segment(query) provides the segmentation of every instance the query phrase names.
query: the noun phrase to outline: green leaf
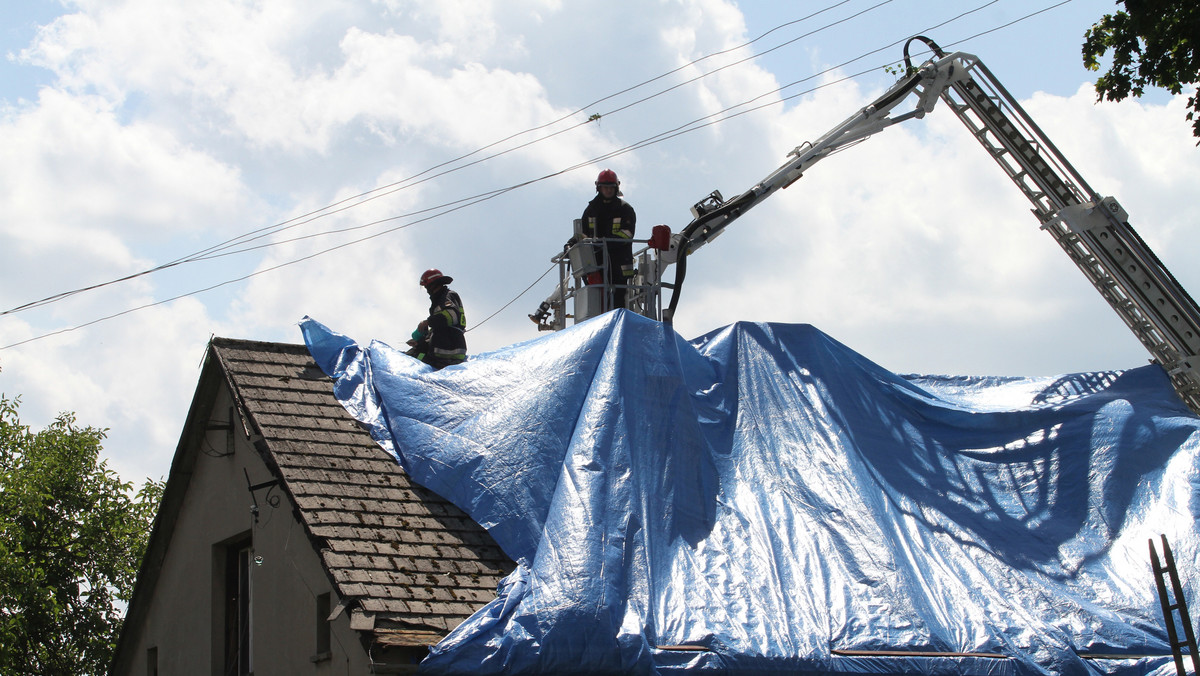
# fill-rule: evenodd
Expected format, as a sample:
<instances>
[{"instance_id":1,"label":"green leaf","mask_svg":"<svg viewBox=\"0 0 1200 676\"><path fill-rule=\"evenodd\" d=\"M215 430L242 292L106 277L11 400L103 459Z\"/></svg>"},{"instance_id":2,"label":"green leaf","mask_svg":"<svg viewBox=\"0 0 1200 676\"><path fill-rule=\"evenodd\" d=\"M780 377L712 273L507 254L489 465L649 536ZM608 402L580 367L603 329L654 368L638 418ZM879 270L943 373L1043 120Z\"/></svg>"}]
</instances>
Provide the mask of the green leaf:
<instances>
[{"instance_id":1,"label":"green leaf","mask_svg":"<svg viewBox=\"0 0 1200 676\"><path fill-rule=\"evenodd\" d=\"M73 414L64 413L42 431L34 432L18 418L19 400L0 395L0 674L99 674L107 672L123 618L113 603L128 600L163 489L163 482L149 481L136 493L109 468L101 457L104 430L78 426Z\"/></svg>"}]
</instances>

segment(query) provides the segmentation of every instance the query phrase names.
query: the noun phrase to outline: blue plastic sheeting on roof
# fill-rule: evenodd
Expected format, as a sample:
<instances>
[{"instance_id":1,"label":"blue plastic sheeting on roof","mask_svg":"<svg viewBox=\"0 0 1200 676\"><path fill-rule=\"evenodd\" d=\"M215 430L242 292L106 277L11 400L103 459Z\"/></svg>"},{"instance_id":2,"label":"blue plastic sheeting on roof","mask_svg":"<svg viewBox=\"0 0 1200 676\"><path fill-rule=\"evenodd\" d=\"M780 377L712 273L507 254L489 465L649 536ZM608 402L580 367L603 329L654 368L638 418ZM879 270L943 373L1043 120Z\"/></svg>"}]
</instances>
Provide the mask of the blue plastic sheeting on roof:
<instances>
[{"instance_id":1,"label":"blue plastic sheeting on roof","mask_svg":"<svg viewBox=\"0 0 1200 676\"><path fill-rule=\"evenodd\" d=\"M810 326L740 323L687 342L662 324L621 311L438 371L376 341L365 349L307 317L301 329L318 364L336 380L335 394L417 481L452 501L483 525L519 567L503 582L498 597L436 646L421 666L427 673L711 673L1174 674L1147 542L1165 533L1182 570L1187 600L1195 609L1200 505L1200 420L1183 406L1159 366L1042 379L903 377L887 371Z\"/></svg>"}]
</instances>

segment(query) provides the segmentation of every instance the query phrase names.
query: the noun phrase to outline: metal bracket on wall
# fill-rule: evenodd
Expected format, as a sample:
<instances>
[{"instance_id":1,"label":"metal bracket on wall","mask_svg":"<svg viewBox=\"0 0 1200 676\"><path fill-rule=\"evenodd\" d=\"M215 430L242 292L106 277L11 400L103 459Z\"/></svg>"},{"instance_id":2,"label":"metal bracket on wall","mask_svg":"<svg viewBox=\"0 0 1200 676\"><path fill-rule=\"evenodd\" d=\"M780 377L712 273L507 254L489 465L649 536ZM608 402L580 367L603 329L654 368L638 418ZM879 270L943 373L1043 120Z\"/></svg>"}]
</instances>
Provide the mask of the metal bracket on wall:
<instances>
[{"instance_id":1,"label":"metal bracket on wall","mask_svg":"<svg viewBox=\"0 0 1200 676\"><path fill-rule=\"evenodd\" d=\"M274 479L256 484L251 483L247 470L243 468L249 492L252 499L252 504L251 509L256 525L258 521L259 507L255 492L264 488L269 488L264 497L264 501L273 508L278 506L280 500L280 496L271 494L279 483L279 479Z\"/></svg>"}]
</instances>

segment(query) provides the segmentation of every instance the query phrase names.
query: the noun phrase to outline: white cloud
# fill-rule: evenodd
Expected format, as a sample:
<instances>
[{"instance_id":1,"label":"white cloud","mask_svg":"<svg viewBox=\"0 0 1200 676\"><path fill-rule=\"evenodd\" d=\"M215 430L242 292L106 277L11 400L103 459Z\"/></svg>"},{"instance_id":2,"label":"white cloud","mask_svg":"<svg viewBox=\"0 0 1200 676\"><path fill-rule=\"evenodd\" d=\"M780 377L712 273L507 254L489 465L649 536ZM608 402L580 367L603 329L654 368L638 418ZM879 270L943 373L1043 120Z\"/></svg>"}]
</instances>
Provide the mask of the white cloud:
<instances>
[{"instance_id":1,"label":"white cloud","mask_svg":"<svg viewBox=\"0 0 1200 676\"><path fill-rule=\"evenodd\" d=\"M199 239L210 242L242 223L255 211L254 201L240 182L239 172L203 153L180 144L168 130L152 124L120 122L108 103L94 96L70 96L58 90L44 89L35 104L12 110L0 121L0 133L7 139L6 152L0 160L0 203L4 204L6 217L0 223L0 262L13 282L0 286L0 303L5 309L59 292L122 276L183 253Z\"/></svg>"},{"instance_id":2,"label":"white cloud","mask_svg":"<svg viewBox=\"0 0 1200 676\"><path fill-rule=\"evenodd\" d=\"M417 261L417 243L404 230L407 220L388 220L421 204L420 190L402 191L390 200L369 201L349 212L337 213L276 237L277 241L302 237L321 231L348 230L340 234L302 239L273 246L257 267L257 272L312 256L308 261L254 277L234 304L231 323L240 331L294 343L299 337L294 324L306 314L365 342L375 337L397 346L427 310L428 304L416 282L424 268ZM340 198L354 203L359 191L348 189ZM387 174L379 180L380 185L394 182L397 176ZM319 207L308 205L298 209L302 214Z\"/></svg>"},{"instance_id":3,"label":"white cloud","mask_svg":"<svg viewBox=\"0 0 1200 676\"><path fill-rule=\"evenodd\" d=\"M416 139L470 150L496 140L498 129L523 129L553 121L567 112L548 105L541 84L528 74L485 66L476 59L513 49L512 39L498 41L489 14L553 9L554 3L530 3L531 8L497 8L480 3L393 4L394 17L364 15L362 9L314 11L285 2L247 3L224 1L191 5L131 0L63 17L42 32L36 45L22 53L27 62L54 70L64 87L74 91L99 91L110 101L123 102L135 92L148 96L141 104L157 115L173 115L190 106L192 133L204 135L238 133L252 145L294 152L330 152L330 145L358 124L390 145ZM425 14L432 14L437 31L425 39L395 31ZM369 28L355 23L365 18ZM108 39L119 32L123 40Z\"/></svg>"},{"instance_id":4,"label":"white cloud","mask_svg":"<svg viewBox=\"0 0 1200 676\"><path fill-rule=\"evenodd\" d=\"M346 120L357 116L366 120L383 136L393 143L415 137L433 136L431 140L466 150L485 146L499 138L498 130L523 130L556 120L570 111L555 109L546 102L546 93L537 80L529 74L487 68L478 63L466 62L444 73L435 72L422 64L425 47L406 36L376 34L351 29L342 42L347 62L330 84L328 95L318 94L321 99L345 102L349 108L334 116Z\"/></svg>"},{"instance_id":5,"label":"white cloud","mask_svg":"<svg viewBox=\"0 0 1200 676\"><path fill-rule=\"evenodd\" d=\"M49 68L57 80L32 103L6 103L0 123L8 151L0 160L0 300L10 305L143 268L383 185L396 183L510 135L585 109L545 135L599 113L594 123L490 160L487 156L539 137L525 134L465 159L479 164L436 178L449 164L420 176L426 181L279 235L273 240L398 218L357 232L362 235L422 218L401 216L557 172L771 91L780 83L812 75L834 46L813 35L775 54L641 102L647 96L741 57L731 52L631 91L622 91L713 52L746 42L749 24L736 4L722 0L679 0L632 4L505 1L342 0L333 3L221 0L196 4L79 0L20 54L25 68ZM738 319L810 322L891 369L1023 374L1127 366L1140 362L1141 349L1029 215L1022 199L950 114L941 111L834 156L745 218L692 259L677 328L689 338ZM526 316L551 289L550 278L484 325L479 325L541 275L590 197L596 169L617 169L645 237L654 224L685 225L689 206L716 187L731 197L783 163L787 150L819 135L869 101L871 85L841 85L597 163L390 234L204 294L1 352L0 391L25 394L26 411L45 422L57 410L77 410L82 423L114 428L107 447L135 477L165 473L208 335L297 342L296 321L306 313L357 339L400 343L428 307L415 277L429 266L454 275L474 330L467 336L475 354L537 336ZM1187 253L1197 250L1189 217L1199 173L1179 98L1160 108L1132 103L1095 106L1083 91L1074 97L1035 96L1029 110L1099 191L1116 195L1185 286L1197 288ZM1 345L269 268L357 236L348 234L296 242L140 279L30 313L0 318ZM894 40L882 8L838 35L838 60ZM777 3L753 29L754 36L800 12ZM817 27L815 19L772 35L758 50ZM938 12L961 13L947 2Z\"/></svg>"},{"instance_id":6,"label":"white cloud","mask_svg":"<svg viewBox=\"0 0 1200 676\"><path fill-rule=\"evenodd\" d=\"M22 420L40 427L61 412L75 412L78 424L110 429L105 446L113 460L112 465L125 479L137 481L166 474L165 458L174 450L199 373L198 368L208 336L221 330L198 300L186 299L129 315L124 321L107 323L0 352L0 392L22 396ZM5 344L29 330L0 327L0 341Z\"/></svg>"},{"instance_id":7,"label":"white cloud","mask_svg":"<svg viewBox=\"0 0 1200 676\"><path fill-rule=\"evenodd\" d=\"M36 104L14 111L0 120L7 142L4 162L0 162L5 203L20 209L24 218L34 218L40 227L99 223L141 236L159 235L164 221L191 230L210 224L179 219L179 214L203 211L215 219L226 215L248 198L239 191L237 171L181 144L165 128L143 123L122 124L109 104L93 96L70 96L53 89L42 89ZM234 196L233 204L211 205L205 197L216 190ZM25 235L46 236L30 228Z\"/></svg>"}]
</instances>

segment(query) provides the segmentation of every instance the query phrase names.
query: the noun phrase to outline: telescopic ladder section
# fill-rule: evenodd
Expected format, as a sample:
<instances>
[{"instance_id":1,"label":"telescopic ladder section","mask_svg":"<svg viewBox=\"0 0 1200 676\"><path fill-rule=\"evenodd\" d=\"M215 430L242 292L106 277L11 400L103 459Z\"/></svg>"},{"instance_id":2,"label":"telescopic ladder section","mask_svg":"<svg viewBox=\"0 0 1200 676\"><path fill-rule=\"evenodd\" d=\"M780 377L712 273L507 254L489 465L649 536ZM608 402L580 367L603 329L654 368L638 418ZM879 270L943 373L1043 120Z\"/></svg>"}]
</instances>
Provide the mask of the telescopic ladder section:
<instances>
[{"instance_id":1,"label":"telescopic ladder section","mask_svg":"<svg viewBox=\"0 0 1200 676\"><path fill-rule=\"evenodd\" d=\"M1155 576L1160 601L1173 657L1180 676L1187 674L1182 649L1187 648L1191 658L1192 674L1200 674L1200 655L1198 655L1196 640L1173 556L1165 535L1160 535L1163 549L1163 560L1161 562L1153 539L1148 540L1153 571ZM1179 627L1183 629L1183 639L1179 637Z\"/></svg>"},{"instance_id":2,"label":"telescopic ladder section","mask_svg":"<svg viewBox=\"0 0 1200 676\"><path fill-rule=\"evenodd\" d=\"M941 68L951 59L960 71L940 96L1031 202L1036 217L1169 375L1178 393L1193 411L1200 414L1200 309L1129 224L1127 214L1112 197L1102 198L1091 189L1007 91L975 56L956 52L939 60Z\"/></svg>"}]
</instances>

